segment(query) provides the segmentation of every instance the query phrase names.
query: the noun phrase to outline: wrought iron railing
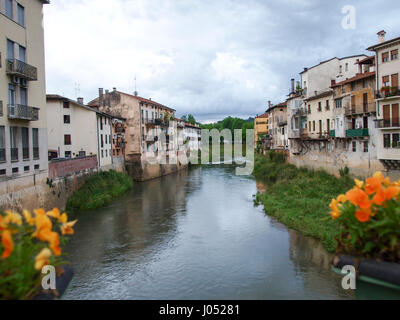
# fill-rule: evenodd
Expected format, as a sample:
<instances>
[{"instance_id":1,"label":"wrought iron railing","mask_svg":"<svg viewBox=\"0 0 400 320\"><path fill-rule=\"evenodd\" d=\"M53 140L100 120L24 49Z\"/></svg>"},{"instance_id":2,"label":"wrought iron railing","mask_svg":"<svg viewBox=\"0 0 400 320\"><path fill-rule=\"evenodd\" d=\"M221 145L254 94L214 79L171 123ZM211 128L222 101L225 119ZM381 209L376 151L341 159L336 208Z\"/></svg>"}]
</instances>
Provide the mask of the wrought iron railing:
<instances>
[{"instance_id":1,"label":"wrought iron railing","mask_svg":"<svg viewBox=\"0 0 400 320\"><path fill-rule=\"evenodd\" d=\"M39 154L39 147L33 147L33 159L39 159L40 155Z\"/></svg>"},{"instance_id":2,"label":"wrought iron railing","mask_svg":"<svg viewBox=\"0 0 400 320\"><path fill-rule=\"evenodd\" d=\"M29 148L24 148L22 149L23 153L23 159L25 160L29 159Z\"/></svg>"},{"instance_id":3,"label":"wrought iron railing","mask_svg":"<svg viewBox=\"0 0 400 320\"><path fill-rule=\"evenodd\" d=\"M379 128L399 128L400 126L400 122L399 118L390 118L388 119L380 119L376 121L376 127Z\"/></svg>"},{"instance_id":4,"label":"wrought iron railing","mask_svg":"<svg viewBox=\"0 0 400 320\"><path fill-rule=\"evenodd\" d=\"M31 107L19 104L11 104L9 105L8 106L8 118L11 119L26 120L31 121L35 121L39 120L39 108Z\"/></svg>"},{"instance_id":5,"label":"wrought iron railing","mask_svg":"<svg viewBox=\"0 0 400 320\"><path fill-rule=\"evenodd\" d=\"M7 60L7 72L8 74L17 76L28 80L35 81L37 80L37 68L19 60L15 59L11 60Z\"/></svg>"},{"instance_id":6,"label":"wrought iron railing","mask_svg":"<svg viewBox=\"0 0 400 320\"><path fill-rule=\"evenodd\" d=\"M369 102L371 103L355 104L357 105L346 106L345 109L345 114L348 115L353 115L365 113L369 113L376 112L376 106L375 102Z\"/></svg>"},{"instance_id":7,"label":"wrought iron railing","mask_svg":"<svg viewBox=\"0 0 400 320\"><path fill-rule=\"evenodd\" d=\"M376 98L379 99L383 99L396 96L400 96L400 89L397 85L396 87L384 87L380 89L382 90L375 91Z\"/></svg>"}]
</instances>

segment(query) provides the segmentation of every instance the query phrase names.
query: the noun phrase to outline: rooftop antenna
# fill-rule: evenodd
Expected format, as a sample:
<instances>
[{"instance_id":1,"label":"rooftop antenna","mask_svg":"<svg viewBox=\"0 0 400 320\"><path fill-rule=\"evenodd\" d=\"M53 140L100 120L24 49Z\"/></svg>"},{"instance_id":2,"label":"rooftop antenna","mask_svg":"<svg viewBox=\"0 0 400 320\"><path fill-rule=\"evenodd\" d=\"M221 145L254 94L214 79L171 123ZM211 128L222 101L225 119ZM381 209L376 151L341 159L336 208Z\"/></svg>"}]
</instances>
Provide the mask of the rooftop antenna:
<instances>
[{"instance_id":1,"label":"rooftop antenna","mask_svg":"<svg viewBox=\"0 0 400 320\"><path fill-rule=\"evenodd\" d=\"M76 99L79 97L80 93L80 85L77 81L75 84L75 91Z\"/></svg>"},{"instance_id":2,"label":"rooftop antenna","mask_svg":"<svg viewBox=\"0 0 400 320\"><path fill-rule=\"evenodd\" d=\"M138 96L137 88L137 84L136 73L135 75L135 79L134 77L135 84L135 88L134 95L137 96Z\"/></svg>"}]
</instances>

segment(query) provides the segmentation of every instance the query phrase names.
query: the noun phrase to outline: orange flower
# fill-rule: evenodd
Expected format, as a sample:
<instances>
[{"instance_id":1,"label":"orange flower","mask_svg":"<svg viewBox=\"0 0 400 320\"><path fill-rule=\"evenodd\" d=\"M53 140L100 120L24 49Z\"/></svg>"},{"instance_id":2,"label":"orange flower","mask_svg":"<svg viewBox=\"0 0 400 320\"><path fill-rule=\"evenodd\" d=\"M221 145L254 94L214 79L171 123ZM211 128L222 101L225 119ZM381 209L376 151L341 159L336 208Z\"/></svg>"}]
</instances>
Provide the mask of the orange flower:
<instances>
[{"instance_id":1,"label":"orange flower","mask_svg":"<svg viewBox=\"0 0 400 320\"><path fill-rule=\"evenodd\" d=\"M370 211L362 210L358 210L355 215L358 221L362 223L368 222L370 219Z\"/></svg>"},{"instance_id":2,"label":"orange flower","mask_svg":"<svg viewBox=\"0 0 400 320\"><path fill-rule=\"evenodd\" d=\"M372 200L373 203L379 206L381 206L385 201L385 191L382 189L380 189L375 195Z\"/></svg>"},{"instance_id":3,"label":"orange flower","mask_svg":"<svg viewBox=\"0 0 400 320\"><path fill-rule=\"evenodd\" d=\"M50 248L54 253L57 256L61 255L61 248L59 247L60 243L59 234L56 232L51 232L47 234L47 241L49 242L49 246Z\"/></svg>"},{"instance_id":4,"label":"orange flower","mask_svg":"<svg viewBox=\"0 0 400 320\"><path fill-rule=\"evenodd\" d=\"M65 213L61 214L61 215L59 219L59 222L65 224L63 223L67 223L68 219L68 217L66 213Z\"/></svg>"},{"instance_id":5,"label":"orange flower","mask_svg":"<svg viewBox=\"0 0 400 320\"><path fill-rule=\"evenodd\" d=\"M4 250L2 254L2 258L4 259L8 258L11 254L14 248L14 244L12 239L11 232L8 230L4 230L2 233L2 244L4 248Z\"/></svg>"},{"instance_id":6,"label":"orange flower","mask_svg":"<svg viewBox=\"0 0 400 320\"><path fill-rule=\"evenodd\" d=\"M371 203L369 200L368 196L363 190L356 188L347 192L346 196L347 198L353 205L358 206L363 209L368 209L371 207Z\"/></svg>"},{"instance_id":7,"label":"orange flower","mask_svg":"<svg viewBox=\"0 0 400 320\"><path fill-rule=\"evenodd\" d=\"M337 199L338 202L341 203L345 203L347 201L347 197L346 196L342 194L343 195L339 195Z\"/></svg>"},{"instance_id":8,"label":"orange flower","mask_svg":"<svg viewBox=\"0 0 400 320\"><path fill-rule=\"evenodd\" d=\"M6 227L6 225L4 221L3 222L3 218L1 214L0 217L0 231L4 230Z\"/></svg>"},{"instance_id":9,"label":"orange flower","mask_svg":"<svg viewBox=\"0 0 400 320\"><path fill-rule=\"evenodd\" d=\"M385 200L390 200L394 198L398 195L400 194L400 187L396 187L392 186L394 187L390 187L385 190L384 193Z\"/></svg>"},{"instance_id":10,"label":"orange flower","mask_svg":"<svg viewBox=\"0 0 400 320\"><path fill-rule=\"evenodd\" d=\"M375 174L374 177L370 178L369 178L366 180L365 191L370 195L377 192L382 188L382 184L384 180L383 175L381 177L379 174Z\"/></svg>"},{"instance_id":11,"label":"orange flower","mask_svg":"<svg viewBox=\"0 0 400 320\"><path fill-rule=\"evenodd\" d=\"M24 210L23 212L26 222L31 226L33 226L35 224L35 220L32 216L30 212L28 210Z\"/></svg>"},{"instance_id":12,"label":"orange flower","mask_svg":"<svg viewBox=\"0 0 400 320\"><path fill-rule=\"evenodd\" d=\"M55 208L51 211L47 212L47 215L53 218L58 219L60 218L60 212L58 208Z\"/></svg>"},{"instance_id":13,"label":"orange flower","mask_svg":"<svg viewBox=\"0 0 400 320\"><path fill-rule=\"evenodd\" d=\"M61 228L62 234L63 235L73 235L74 233L73 227L77 222L77 220L71 222L63 224Z\"/></svg>"}]
</instances>

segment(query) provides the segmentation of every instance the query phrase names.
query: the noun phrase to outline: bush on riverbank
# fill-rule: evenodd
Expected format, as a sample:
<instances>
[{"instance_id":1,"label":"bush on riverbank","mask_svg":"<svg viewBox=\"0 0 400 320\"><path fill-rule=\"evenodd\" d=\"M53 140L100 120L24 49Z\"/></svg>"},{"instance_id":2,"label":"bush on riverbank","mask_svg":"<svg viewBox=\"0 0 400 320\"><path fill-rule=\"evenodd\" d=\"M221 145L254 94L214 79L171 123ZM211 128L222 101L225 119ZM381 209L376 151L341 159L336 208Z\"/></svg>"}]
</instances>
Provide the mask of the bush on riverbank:
<instances>
[{"instance_id":1,"label":"bush on riverbank","mask_svg":"<svg viewBox=\"0 0 400 320\"><path fill-rule=\"evenodd\" d=\"M81 188L72 195L67 204L66 208L68 212L75 212L96 209L108 205L116 198L124 194L133 187L133 180L126 174L117 172L112 170L107 172L103 171L96 174L89 178Z\"/></svg>"},{"instance_id":2,"label":"bush on riverbank","mask_svg":"<svg viewBox=\"0 0 400 320\"><path fill-rule=\"evenodd\" d=\"M256 203L263 204L267 213L275 217L281 222L290 227L299 231L305 235L314 237L320 239L329 251L334 251L337 245L335 238L339 231L338 225L330 219L328 206L332 198L336 198L340 194L345 192L352 187L353 181L348 177L344 177L339 179L322 170L316 171L305 168L298 168L293 165L285 163L285 156L282 154L271 152L265 156L256 155L255 161L254 176L259 180L266 182L268 191L264 194L257 194Z\"/></svg>"}]
</instances>

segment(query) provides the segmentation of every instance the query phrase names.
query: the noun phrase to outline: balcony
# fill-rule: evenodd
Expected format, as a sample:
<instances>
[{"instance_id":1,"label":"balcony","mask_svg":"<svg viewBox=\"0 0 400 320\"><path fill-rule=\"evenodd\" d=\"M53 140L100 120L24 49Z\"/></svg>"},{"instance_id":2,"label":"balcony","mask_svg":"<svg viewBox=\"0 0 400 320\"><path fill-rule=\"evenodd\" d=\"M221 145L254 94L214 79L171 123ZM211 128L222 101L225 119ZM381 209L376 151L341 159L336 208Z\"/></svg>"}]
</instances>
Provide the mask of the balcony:
<instances>
[{"instance_id":1,"label":"balcony","mask_svg":"<svg viewBox=\"0 0 400 320\"><path fill-rule=\"evenodd\" d=\"M35 81L37 80L37 68L30 65L26 63L16 59L12 59L14 60L7 60L7 68L6 72L10 75L15 76L26 79L26 80Z\"/></svg>"},{"instance_id":2,"label":"balcony","mask_svg":"<svg viewBox=\"0 0 400 320\"><path fill-rule=\"evenodd\" d=\"M279 126L281 127L287 125L287 119L282 119L284 120L280 120L278 123Z\"/></svg>"},{"instance_id":3,"label":"balcony","mask_svg":"<svg viewBox=\"0 0 400 320\"><path fill-rule=\"evenodd\" d=\"M39 119L39 108L31 107L23 105L17 104L13 104L15 105L8 105L8 119L13 120L21 120L34 121L38 121Z\"/></svg>"},{"instance_id":4,"label":"balcony","mask_svg":"<svg viewBox=\"0 0 400 320\"><path fill-rule=\"evenodd\" d=\"M371 113L376 112L376 106L375 102L370 102L372 103L359 104L345 107L345 115L347 116L356 115L360 115L366 113Z\"/></svg>"},{"instance_id":5,"label":"balcony","mask_svg":"<svg viewBox=\"0 0 400 320\"><path fill-rule=\"evenodd\" d=\"M306 116L307 113L306 112L303 108L297 108L299 109L295 109L293 112L293 115L296 116Z\"/></svg>"},{"instance_id":6,"label":"balcony","mask_svg":"<svg viewBox=\"0 0 400 320\"><path fill-rule=\"evenodd\" d=\"M349 129L351 130L346 130L346 137L369 137L369 129Z\"/></svg>"},{"instance_id":7,"label":"balcony","mask_svg":"<svg viewBox=\"0 0 400 320\"><path fill-rule=\"evenodd\" d=\"M400 96L400 88L398 87L382 87L379 91L375 91L376 97L376 99L387 99L387 98Z\"/></svg>"},{"instance_id":8,"label":"balcony","mask_svg":"<svg viewBox=\"0 0 400 320\"><path fill-rule=\"evenodd\" d=\"M398 118L397 119L393 119L391 118L389 119L381 119L376 121L376 127L380 129L391 128L400 128L400 122Z\"/></svg>"}]
</instances>

